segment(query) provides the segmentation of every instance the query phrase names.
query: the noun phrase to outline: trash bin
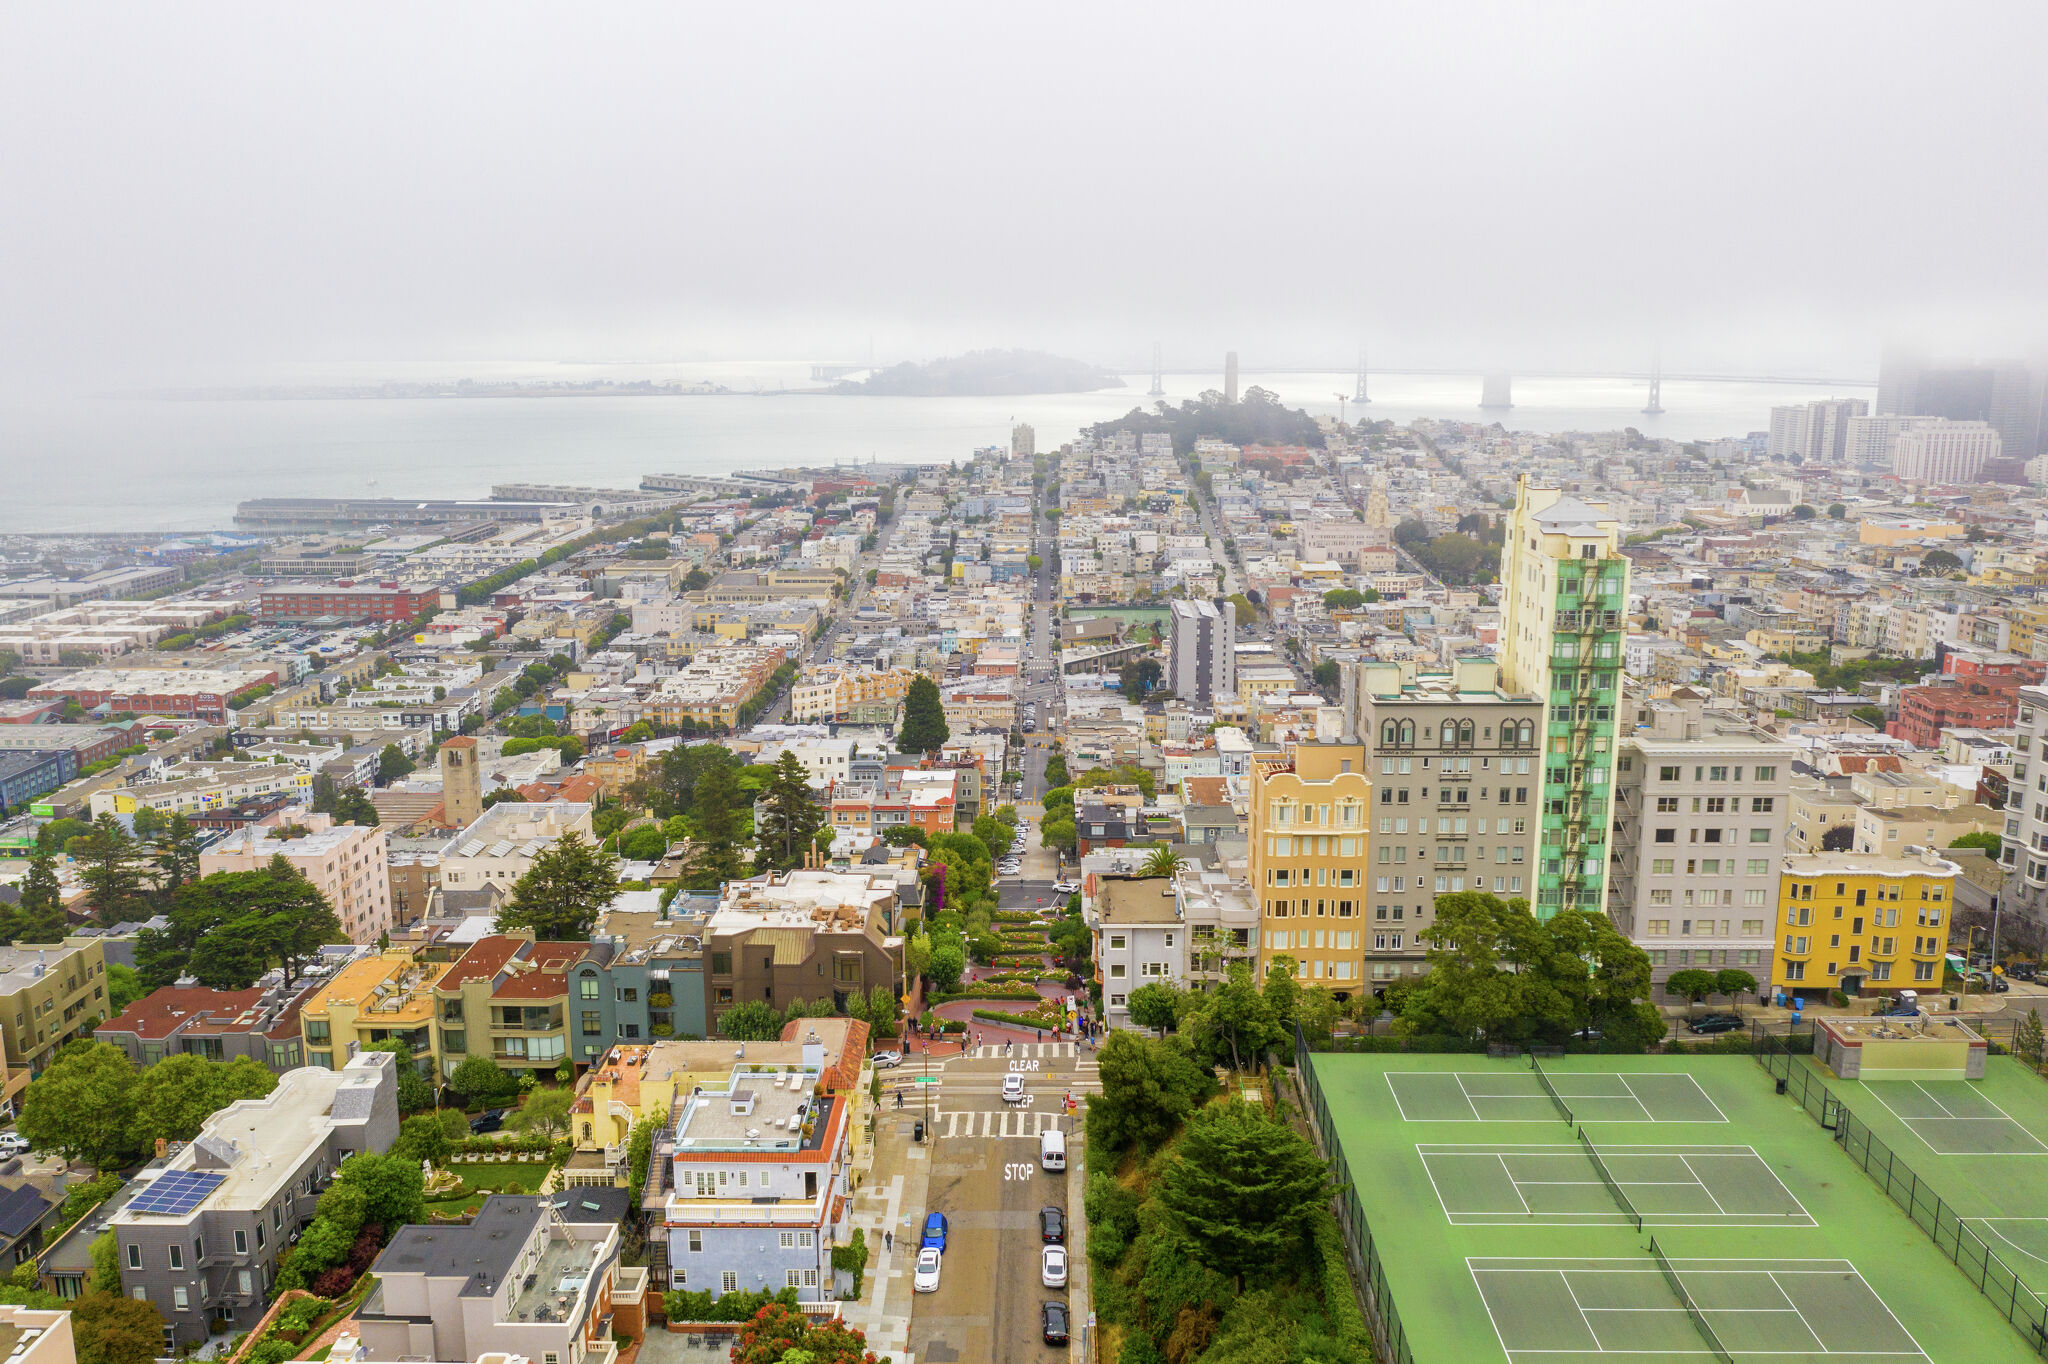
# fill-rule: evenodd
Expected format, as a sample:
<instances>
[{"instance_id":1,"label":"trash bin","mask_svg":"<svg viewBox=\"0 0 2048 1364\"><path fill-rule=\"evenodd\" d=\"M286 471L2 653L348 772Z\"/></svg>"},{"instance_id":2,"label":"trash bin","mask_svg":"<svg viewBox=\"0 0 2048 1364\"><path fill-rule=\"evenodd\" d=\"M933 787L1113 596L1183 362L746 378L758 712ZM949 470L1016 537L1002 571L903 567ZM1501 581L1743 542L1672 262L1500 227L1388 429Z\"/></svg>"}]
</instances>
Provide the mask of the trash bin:
<instances>
[{"instance_id":1,"label":"trash bin","mask_svg":"<svg viewBox=\"0 0 2048 1364\"><path fill-rule=\"evenodd\" d=\"M925 1137L925 1126L924 1121L920 1119L914 1123L914 1142L918 1144L923 1144Z\"/></svg>"}]
</instances>

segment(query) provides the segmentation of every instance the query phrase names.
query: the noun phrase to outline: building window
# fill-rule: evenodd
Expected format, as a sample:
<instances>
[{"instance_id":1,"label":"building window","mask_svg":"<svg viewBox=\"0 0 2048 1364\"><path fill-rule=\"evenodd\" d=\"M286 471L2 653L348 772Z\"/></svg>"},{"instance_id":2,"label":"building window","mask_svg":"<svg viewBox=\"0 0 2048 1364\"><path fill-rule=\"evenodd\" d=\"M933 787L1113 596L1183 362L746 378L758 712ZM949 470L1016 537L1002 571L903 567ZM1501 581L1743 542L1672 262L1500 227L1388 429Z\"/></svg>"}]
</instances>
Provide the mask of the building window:
<instances>
[{"instance_id":1,"label":"building window","mask_svg":"<svg viewBox=\"0 0 2048 1364\"><path fill-rule=\"evenodd\" d=\"M238 1229L234 1233L234 1245L236 1254L246 1254L248 1250L246 1230Z\"/></svg>"},{"instance_id":2,"label":"building window","mask_svg":"<svg viewBox=\"0 0 2048 1364\"><path fill-rule=\"evenodd\" d=\"M174 1311L184 1312L189 1310L188 1290L183 1287L174 1287L172 1291L172 1302Z\"/></svg>"},{"instance_id":3,"label":"building window","mask_svg":"<svg viewBox=\"0 0 2048 1364\"><path fill-rule=\"evenodd\" d=\"M721 1273L721 1292L726 1293L737 1291L737 1272L732 1270L726 1270Z\"/></svg>"},{"instance_id":4,"label":"building window","mask_svg":"<svg viewBox=\"0 0 2048 1364\"><path fill-rule=\"evenodd\" d=\"M127 1262L130 1269L140 1270L142 1266L142 1253L139 1244L130 1244L127 1248Z\"/></svg>"},{"instance_id":5,"label":"building window","mask_svg":"<svg viewBox=\"0 0 2048 1364\"><path fill-rule=\"evenodd\" d=\"M173 1242L168 1248L169 1267L173 1270L183 1270L183 1263L182 1246Z\"/></svg>"},{"instance_id":6,"label":"building window","mask_svg":"<svg viewBox=\"0 0 2048 1364\"><path fill-rule=\"evenodd\" d=\"M580 979L580 998L587 1000L595 1000L599 998L599 984L595 974L585 974Z\"/></svg>"}]
</instances>

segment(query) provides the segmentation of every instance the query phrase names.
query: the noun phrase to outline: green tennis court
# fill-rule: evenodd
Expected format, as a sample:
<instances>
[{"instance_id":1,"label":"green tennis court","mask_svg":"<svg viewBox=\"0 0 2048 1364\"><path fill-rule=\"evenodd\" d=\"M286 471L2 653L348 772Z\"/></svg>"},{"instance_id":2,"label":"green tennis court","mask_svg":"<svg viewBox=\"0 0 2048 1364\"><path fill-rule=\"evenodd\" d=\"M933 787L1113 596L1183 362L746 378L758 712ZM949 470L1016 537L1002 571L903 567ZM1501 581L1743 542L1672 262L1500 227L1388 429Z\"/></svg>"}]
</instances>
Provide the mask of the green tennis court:
<instances>
[{"instance_id":1,"label":"green tennis court","mask_svg":"<svg viewBox=\"0 0 2048 1364\"><path fill-rule=\"evenodd\" d=\"M1309 1058L1324 1121L1342 1157L1335 1172L1356 1199L1386 1293L1414 1364L1716 1364L1718 1347L1739 1364L1872 1364L1967 1357L1971 1364L2040 1364L2040 1356L1919 1228L1836 1145L1832 1136L1746 1056L1561 1057L1540 1062L1458 1055L1324 1054ZM2035 1236L2035 1227L2004 1227L2015 1240ZM1652 1234L1675 1278L1651 1251Z\"/></svg>"},{"instance_id":2,"label":"green tennis court","mask_svg":"<svg viewBox=\"0 0 2048 1364\"><path fill-rule=\"evenodd\" d=\"M1521 1122L1557 1120L1562 1117L1539 1076L1522 1064L1512 1069L1479 1073L1463 1070L1424 1072L1388 1072L1387 1080L1403 1119L1410 1122L1480 1121ZM1690 1075L1681 1074L1596 1074L1561 1072L1546 1062L1548 1079L1577 1122L1726 1122L1726 1118Z\"/></svg>"},{"instance_id":3,"label":"green tennis court","mask_svg":"<svg viewBox=\"0 0 2048 1364\"><path fill-rule=\"evenodd\" d=\"M1988 1058L1983 1079L1975 1081L1843 1081L1805 1057L1801 1063L1818 1072L1837 1097L1932 1193L1939 1197L2011 1272L2034 1291L2048 1297L2048 1083L2009 1055Z\"/></svg>"},{"instance_id":4,"label":"green tennis court","mask_svg":"<svg viewBox=\"0 0 2048 1364\"><path fill-rule=\"evenodd\" d=\"M1581 1143L1537 1145L1419 1144L1417 1151L1448 1221L1462 1225L1632 1225ZM1646 1226L1812 1226L1812 1218L1752 1146L1598 1146L1598 1155L1625 1198Z\"/></svg>"},{"instance_id":5,"label":"green tennis court","mask_svg":"<svg viewBox=\"0 0 2048 1364\"><path fill-rule=\"evenodd\" d=\"M1657 1263L1632 1259L1479 1259L1468 1264L1502 1350L1513 1364L1614 1364L1619 1358L1668 1360L1713 1356L1706 1337ZM1761 1259L1674 1260L1673 1270L1714 1338L1728 1354L1755 1361L1806 1361L1818 1358L1860 1364L1930 1358L1849 1260Z\"/></svg>"}]
</instances>

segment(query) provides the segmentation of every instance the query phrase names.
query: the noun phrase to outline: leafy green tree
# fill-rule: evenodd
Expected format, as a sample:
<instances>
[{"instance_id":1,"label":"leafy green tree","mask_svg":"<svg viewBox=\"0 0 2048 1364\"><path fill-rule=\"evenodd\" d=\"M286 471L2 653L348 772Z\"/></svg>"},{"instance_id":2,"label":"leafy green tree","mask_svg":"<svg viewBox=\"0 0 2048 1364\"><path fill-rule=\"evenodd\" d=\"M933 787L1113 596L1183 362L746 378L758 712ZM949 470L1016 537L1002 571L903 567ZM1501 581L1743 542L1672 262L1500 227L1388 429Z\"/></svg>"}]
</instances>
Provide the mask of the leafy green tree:
<instances>
[{"instance_id":1,"label":"leafy green tree","mask_svg":"<svg viewBox=\"0 0 2048 1364\"><path fill-rule=\"evenodd\" d=\"M103 927L150 916L141 852L133 836L109 813L96 818L89 833L76 844L73 855L80 864L79 879L87 890L86 898Z\"/></svg>"},{"instance_id":2,"label":"leafy green tree","mask_svg":"<svg viewBox=\"0 0 2048 1364\"><path fill-rule=\"evenodd\" d=\"M670 844L670 840L664 827L658 824L642 824L625 833L615 845L620 856L627 861L658 861L664 856Z\"/></svg>"},{"instance_id":3,"label":"leafy green tree","mask_svg":"<svg viewBox=\"0 0 2048 1364\"><path fill-rule=\"evenodd\" d=\"M1122 665L1119 670L1119 688L1127 700L1135 704L1142 702L1159 683L1163 675L1163 667L1157 659L1141 658Z\"/></svg>"},{"instance_id":4,"label":"leafy green tree","mask_svg":"<svg viewBox=\"0 0 2048 1364\"><path fill-rule=\"evenodd\" d=\"M1217 1090L1213 1075L1196 1061L1180 1037L1148 1038L1126 1031L1112 1031L1102 1046L1099 1064L1103 1092L1089 1102L1086 1119L1091 1139L1099 1139L1112 1151L1134 1146L1146 1154L1156 1149L1171 1135L1185 1117Z\"/></svg>"},{"instance_id":5,"label":"leafy green tree","mask_svg":"<svg viewBox=\"0 0 2048 1364\"><path fill-rule=\"evenodd\" d=\"M1294 1006L1294 1021L1301 1029L1312 1046L1329 1042L1344 1008L1327 986L1313 985L1300 991Z\"/></svg>"},{"instance_id":6,"label":"leafy green tree","mask_svg":"<svg viewBox=\"0 0 2048 1364\"><path fill-rule=\"evenodd\" d=\"M139 975L133 968L116 963L108 963L106 967L109 1017L118 1016L128 1006L144 996L146 992L142 988Z\"/></svg>"},{"instance_id":7,"label":"leafy green tree","mask_svg":"<svg viewBox=\"0 0 2048 1364\"><path fill-rule=\"evenodd\" d=\"M951 735L944 714L942 698L936 685L928 676L920 675L912 681L905 698L902 727L897 738L899 750L905 753L937 753Z\"/></svg>"},{"instance_id":8,"label":"leafy green tree","mask_svg":"<svg viewBox=\"0 0 2048 1364\"><path fill-rule=\"evenodd\" d=\"M417 764L395 743L388 743L380 752L377 765L377 779L380 784L386 784L409 775L416 770Z\"/></svg>"},{"instance_id":9,"label":"leafy green tree","mask_svg":"<svg viewBox=\"0 0 2048 1364\"><path fill-rule=\"evenodd\" d=\"M360 1190L364 1200L362 1219L365 1225L375 1223L389 1230L421 1220L424 1212L424 1178L418 1162L394 1155L358 1152L344 1161L337 1172L336 1183Z\"/></svg>"},{"instance_id":10,"label":"leafy green tree","mask_svg":"<svg viewBox=\"0 0 2048 1364\"><path fill-rule=\"evenodd\" d=\"M898 847L908 846L929 847L929 839L924 830L915 825L891 825L882 831L879 840L888 845Z\"/></svg>"},{"instance_id":11,"label":"leafy green tree","mask_svg":"<svg viewBox=\"0 0 2048 1364\"><path fill-rule=\"evenodd\" d=\"M210 989L247 989L272 963L282 966L288 981L295 980L325 944L346 941L346 936L325 897L279 854L261 871L215 873L186 884L176 893L165 930L143 929L138 936L137 963L143 986L153 990L169 983L186 970Z\"/></svg>"},{"instance_id":12,"label":"leafy green tree","mask_svg":"<svg viewBox=\"0 0 2048 1364\"><path fill-rule=\"evenodd\" d=\"M538 1088L528 1095L523 1103L507 1118L507 1125L516 1131L555 1140L567 1133L576 1099L574 1092L565 1088Z\"/></svg>"},{"instance_id":13,"label":"leafy green tree","mask_svg":"<svg viewBox=\"0 0 2048 1364\"><path fill-rule=\"evenodd\" d=\"M262 1098L274 1090L278 1078L264 1066L246 1055L225 1063L211 1061L190 1053L169 1057L144 1069L135 1079L131 1092L134 1108L135 1137L146 1150L159 1138L168 1142L187 1142L197 1137L206 1119L231 1103L247 1098Z\"/></svg>"},{"instance_id":14,"label":"leafy green tree","mask_svg":"<svg viewBox=\"0 0 2048 1364\"><path fill-rule=\"evenodd\" d=\"M438 1164L444 1161L452 1149L450 1136L437 1114L421 1113L404 1119L398 1140L392 1146L391 1153L413 1161L425 1160Z\"/></svg>"},{"instance_id":15,"label":"leafy green tree","mask_svg":"<svg viewBox=\"0 0 2048 1364\"><path fill-rule=\"evenodd\" d=\"M1159 1176L1158 1201L1170 1225L1181 1233L1188 1254L1242 1286L1248 1272L1272 1278L1306 1266L1312 1244L1307 1233L1312 1214L1329 1195L1327 1167L1306 1139L1253 1104L1229 1103L1203 1109L1188 1120Z\"/></svg>"},{"instance_id":16,"label":"leafy green tree","mask_svg":"<svg viewBox=\"0 0 2048 1364\"><path fill-rule=\"evenodd\" d=\"M498 914L496 925L498 933L524 928L541 941L587 941L598 915L616 899L620 890L619 861L615 856L571 830L533 858L527 871L515 882L510 899Z\"/></svg>"},{"instance_id":17,"label":"leafy green tree","mask_svg":"<svg viewBox=\"0 0 2048 1364\"><path fill-rule=\"evenodd\" d=\"M2037 1069L2042 1065L2044 1054L2044 1028L2038 1009L2030 1009L2028 1014L2016 1030L2013 1050L2019 1058Z\"/></svg>"},{"instance_id":18,"label":"leafy green tree","mask_svg":"<svg viewBox=\"0 0 2048 1364\"><path fill-rule=\"evenodd\" d=\"M421 1071L411 1043L401 1038L391 1038L366 1044L362 1050L388 1052L397 1058L395 1067L397 1104L401 1114L413 1114L435 1106L435 1095L432 1083Z\"/></svg>"},{"instance_id":19,"label":"leafy green tree","mask_svg":"<svg viewBox=\"0 0 2048 1364\"><path fill-rule=\"evenodd\" d=\"M780 1037L784 1017L771 1005L763 1001L746 1001L729 1010L718 1019L719 1035L739 1041L772 1041Z\"/></svg>"},{"instance_id":20,"label":"leafy green tree","mask_svg":"<svg viewBox=\"0 0 2048 1364\"><path fill-rule=\"evenodd\" d=\"M458 1063L448 1078L447 1086L466 1107L477 1107L499 1099L516 1088L516 1081L502 1070L488 1055L473 1051Z\"/></svg>"},{"instance_id":21,"label":"leafy green tree","mask_svg":"<svg viewBox=\"0 0 2048 1364\"><path fill-rule=\"evenodd\" d=\"M1831 503L1826 510L1826 514L1830 519L1843 520L1846 516L1846 508L1844 504L1838 503Z\"/></svg>"},{"instance_id":22,"label":"leafy green tree","mask_svg":"<svg viewBox=\"0 0 2048 1364\"><path fill-rule=\"evenodd\" d=\"M1853 825L1834 825L1824 831L1821 840L1822 851L1852 851L1854 846L1855 830Z\"/></svg>"},{"instance_id":23,"label":"leafy green tree","mask_svg":"<svg viewBox=\"0 0 2048 1364\"><path fill-rule=\"evenodd\" d=\"M1048 759L1045 772L1045 778L1048 788L1058 788L1068 786L1071 780L1065 755L1061 752L1053 752Z\"/></svg>"},{"instance_id":24,"label":"leafy green tree","mask_svg":"<svg viewBox=\"0 0 2048 1364\"><path fill-rule=\"evenodd\" d=\"M888 985L876 985L867 998L867 1020L875 1037L884 1040L895 1037L898 1031L896 1022L900 1011L900 1005L893 990Z\"/></svg>"},{"instance_id":25,"label":"leafy green tree","mask_svg":"<svg viewBox=\"0 0 2048 1364\"><path fill-rule=\"evenodd\" d=\"M1998 861L2002 854L2002 838L1999 833L1987 831L1978 831L1960 835L1947 846L1952 849L1982 849L1991 861Z\"/></svg>"},{"instance_id":26,"label":"leafy green tree","mask_svg":"<svg viewBox=\"0 0 2048 1364\"><path fill-rule=\"evenodd\" d=\"M992 858L1001 858L1009 851L1017 836L1015 826L990 815L983 815L975 818L972 824L972 834L984 844Z\"/></svg>"},{"instance_id":27,"label":"leafy green tree","mask_svg":"<svg viewBox=\"0 0 2048 1364\"><path fill-rule=\"evenodd\" d=\"M1727 997L1732 1004L1739 996L1754 994L1758 989L1758 982L1750 972L1735 968L1722 968L1715 973L1715 987L1712 993Z\"/></svg>"},{"instance_id":28,"label":"leafy green tree","mask_svg":"<svg viewBox=\"0 0 2048 1364\"><path fill-rule=\"evenodd\" d=\"M32 944L61 942L68 929L54 856L39 847L31 856L27 873L18 888L19 901L11 907L0 903L0 935L8 943Z\"/></svg>"},{"instance_id":29,"label":"leafy green tree","mask_svg":"<svg viewBox=\"0 0 2048 1364\"><path fill-rule=\"evenodd\" d=\"M161 909L167 912L178 890L200 876L200 854L203 842L200 832L182 812L175 812L162 820L148 839L154 878L153 893Z\"/></svg>"},{"instance_id":30,"label":"leafy green tree","mask_svg":"<svg viewBox=\"0 0 2048 1364\"><path fill-rule=\"evenodd\" d=\"M989 889L993 879L993 863L986 845L972 834L943 833L930 836L924 875L928 886L936 887L942 877L944 886L943 907L965 912L991 898Z\"/></svg>"},{"instance_id":31,"label":"leafy green tree","mask_svg":"<svg viewBox=\"0 0 2048 1364\"><path fill-rule=\"evenodd\" d=\"M1180 1028L1198 1053L1215 1063L1227 1057L1233 1069L1242 1069L1246 1060L1269 1048L1281 1047L1287 1039L1266 996L1253 981L1251 969L1245 962L1233 965L1228 979L1214 991L1187 996ZM1278 957L1268 968L1270 974L1280 969Z\"/></svg>"},{"instance_id":32,"label":"leafy green tree","mask_svg":"<svg viewBox=\"0 0 2048 1364\"><path fill-rule=\"evenodd\" d=\"M966 966L966 957L963 949L956 941L948 940L937 944L932 950L928 974L938 992L949 992L957 988Z\"/></svg>"},{"instance_id":33,"label":"leafy green tree","mask_svg":"<svg viewBox=\"0 0 2048 1364\"><path fill-rule=\"evenodd\" d=\"M1129 994L1127 1005L1131 1020L1139 1026L1167 1032L1175 1027L1180 1006L1180 991L1166 982L1154 981L1141 986Z\"/></svg>"},{"instance_id":34,"label":"leafy green tree","mask_svg":"<svg viewBox=\"0 0 2048 1364\"><path fill-rule=\"evenodd\" d=\"M792 750L785 749L776 762L764 796L762 818L757 840L762 856L776 869L789 869L801 865L818 832L825 826L826 816L812 794L808 769Z\"/></svg>"},{"instance_id":35,"label":"leafy green tree","mask_svg":"<svg viewBox=\"0 0 2048 1364\"><path fill-rule=\"evenodd\" d=\"M92 1261L92 1272L87 1287L90 1292L121 1294L120 1255L117 1236L110 1230L103 1233L92 1242L89 1251Z\"/></svg>"},{"instance_id":36,"label":"leafy green tree","mask_svg":"<svg viewBox=\"0 0 2048 1364\"><path fill-rule=\"evenodd\" d=\"M793 1304L775 1300L750 1313L745 1323L735 1335L731 1353L732 1364L865 1364L877 1358L868 1347L864 1333L837 1320L815 1322Z\"/></svg>"},{"instance_id":37,"label":"leafy green tree","mask_svg":"<svg viewBox=\"0 0 2048 1364\"><path fill-rule=\"evenodd\" d=\"M1714 972L1695 968L1673 972L1664 985L1668 993L1686 998L1691 1004L1696 1005L1703 999L1717 992L1717 981Z\"/></svg>"},{"instance_id":38,"label":"leafy green tree","mask_svg":"<svg viewBox=\"0 0 2048 1364\"><path fill-rule=\"evenodd\" d=\"M1341 678L1339 666L1334 660L1325 659L1315 664L1311 672L1311 678L1314 685L1326 694L1333 695L1340 683Z\"/></svg>"},{"instance_id":39,"label":"leafy green tree","mask_svg":"<svg viewBox=\"0 0 2048 1364\"><path fill-rule=\"evenodd\" d=\"M119 1293L92 1292L64 1305L70 1307L77 1364L150 1364L163 1353L163 1316L152 1303Z\"/></svg>"},{"instance_id":40,"label":"leafy green tree","mask_svg":"<svg viewBox=\"0 0 2048 1364\"><path fill-rule=\"evenodd\" d=\"M708 765L694 784L692 818L696 833L686 860L685 882L693 890L715 890L744 873L744 856L740 847L741 798L735 764Z\"/></svg>"},{"instance_id":41,"label":"leafy green tree","mask_svg":"<svg viewBox=\"0 0 2048 1364\"><path fill-rule=\"evenodd\" d=\"M1961 575L1964 566L1960 557L1946 550L1934 549L1923 555L1916 571L1916 577L1952 577Z\"/></svg>"},{"instance_id":42,"label":"leafy green tree","mask_svg":"<svg viewBox=\"0 0 2048 1364\"><path fill-rule=\"evenodd\" d=\"M1365 598L1359 590L1347 588L1339 588L1324 592L1321 599L1325 607L1335 610L1353 609L1365 603Z\"/></svg>"},{"instance_id":43,"label":"leafy green tree","mask_svg":"<svg viewBox=\"0 0 2048 1364\"><path fill-rule=\"evenodd\" d=\"M25 1090L17 1127L35 1150L56 1152L99 1169L117 1169L130 1161L139 1146L135 1118L135 1072L125 1053L108 1043L79 1040L63 1049L52 1064Z\"/></svg>"},{"instance_id":44,"label":"leafy green tree","mask_svg":"<svg viewBox=\"0 0 2048 1364\"><path fill-rule=\"evenodd\" d=\"M1261 994L1272 1013L1274 1024L1284 1032L1291 1029L1295 1020L1295 1013L1302 991L1297 975L1297 962L1290 954L1280 953L1271 958L1267 965L1266 979Z\"/></svg>"},{"instance_id":45,"label":"leafy green tree","mask_svg":"<svg viewBox=\"0 0 2048 1364\"><path fill-rule=\"evenodd\" d=\"M707 743L693 745L678 745L664 753L649 792L649 804L656 816L664 819L695 810L697 785L713 768L738 769L739 760L722 745Z\"/></svg>"}]
</instances>

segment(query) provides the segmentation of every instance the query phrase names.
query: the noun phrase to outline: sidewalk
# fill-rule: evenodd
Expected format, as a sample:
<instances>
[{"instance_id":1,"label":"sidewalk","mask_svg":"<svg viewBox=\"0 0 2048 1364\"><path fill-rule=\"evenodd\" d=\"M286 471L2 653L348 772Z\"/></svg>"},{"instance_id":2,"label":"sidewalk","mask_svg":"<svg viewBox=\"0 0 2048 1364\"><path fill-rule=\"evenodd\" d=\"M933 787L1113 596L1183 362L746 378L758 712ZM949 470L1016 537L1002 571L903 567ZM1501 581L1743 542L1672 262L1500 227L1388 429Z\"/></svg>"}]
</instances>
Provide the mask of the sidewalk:
<instances>
[{"instance_id":1,"label":"sidewalk","mask_svg":"<svg viewBox=\"0 0 2048 1364\"><path fill-rule=\"evenodd\" d=\"M864 1331L869 1349L900 1364L915 1364L908 1348L912 1296L911 1273L916 1257L922 1217L929 1198L930 1166L929 1149L910 1142L911 1113L880 1110L877 1115L874 1170L864 1187L855 1195L851 1219L854 1226L863 1231L869 1250L867 1277L862 1299L842 1305L846 1322ZM885 1231L894 1235L893 1249L885 1245Z\"/></svg>"}]
</instances>

